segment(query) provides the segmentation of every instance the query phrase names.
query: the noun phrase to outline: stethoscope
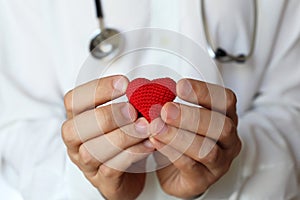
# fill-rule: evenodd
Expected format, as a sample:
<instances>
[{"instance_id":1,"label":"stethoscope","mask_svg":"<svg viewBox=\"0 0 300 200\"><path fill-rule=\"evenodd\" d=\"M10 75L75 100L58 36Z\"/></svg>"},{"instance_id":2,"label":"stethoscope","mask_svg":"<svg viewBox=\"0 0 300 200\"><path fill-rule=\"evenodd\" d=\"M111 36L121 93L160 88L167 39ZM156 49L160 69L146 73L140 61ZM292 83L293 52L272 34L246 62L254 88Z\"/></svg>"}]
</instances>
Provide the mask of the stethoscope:
<instances>
[{"instance_id":1,"label":"stethoscope","mask_svg":"<svg viewBox=\"0 0 300 200\"><path fill-rule=\"evenodd\" d=\"M121 37L113 37L120 33L118 30L106 27L104 21L104 17L101 0L95 0L95 2L96 12L99 24L99 28L100 32L94 37L92 39L90 43L89 49L93 57L97 58L98 59L103 59L107 57L112 56L118 52L119 49L120 51L121 45Z\"/></svg>"},{"instance_id":2,"label":"stethoscope","mask_svg":"<svg viewBox=\"0 0 300 200\"><path fill-rule=\"evenodd\" d=\"M122 41L121 41L120 37L115 37L115 39L110 39L120 33L118 30L106 27L104 23L104 17L103 13L101 0L95 0L96 11L98 20L99 22L99 26L100 32L91 40L90 45L90 51L93 56L98 59L103 59L107 57L112 56L120 50ZM248 54L243 53L235 55L231 53L229 53L221 47L215 48L213 46L213 42L210 34L208 28L205 6L205 0L201 0L201 15L203 26L204 31L207 44L207 50L210 56L216 60L222 63L231 62L244 63L250 58L251 58L254 52L257 32L257 14L258 16L257 9L258 11L257 4L257 0L253 0L254 11L253 15L254 25L252 36L251 44Z\"/></svg>"},{"instance_id":3,"label":"stethoscope","mask_svg":"<svg viewBox=\"0 0 300 200\"><path fill-rule=\"evenodd\" d=\"M227 51L220 47L216 48L213 48L213 42L210 34L208 29L208 25L206 15L205 4L205 0L200 0L201 2L201 7L202 19L207 46L207 50L210 56L218 61L223 63L230 62L244 63L250 58L251 58L254 52L256 39L257 31L257 20L258 16L257 9L258 11L257 4L257 0L253 0L254 13L253 14L254 26L252 36L251 45L248 54L243 53L235 55L227 52Z\"/></svg>"}]
</instances>

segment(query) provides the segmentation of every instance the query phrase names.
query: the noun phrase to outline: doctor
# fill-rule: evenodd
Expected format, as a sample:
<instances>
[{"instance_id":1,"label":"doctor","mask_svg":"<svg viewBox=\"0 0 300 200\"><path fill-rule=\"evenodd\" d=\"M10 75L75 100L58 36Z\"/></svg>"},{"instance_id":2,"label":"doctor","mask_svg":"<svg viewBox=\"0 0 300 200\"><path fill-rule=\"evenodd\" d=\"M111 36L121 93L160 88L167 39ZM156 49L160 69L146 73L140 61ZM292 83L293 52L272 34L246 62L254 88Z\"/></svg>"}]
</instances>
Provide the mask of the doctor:
<instances>
[{"instance_id":1,"label":"doctor","mask_svg":"<svg viewBox=\"0 0 300 200\"><path fill-rule=\"evenodd\" d=\"M81 64L88 55L87 46L90 33L97 27L97 20L93 21L94 11L93 2L79 1L60 1L34 0L25 2L11 1L0 1L1 44L0 57L1 76L0 153L0 190L2 199L103 199L102 195L110 199L174 199L183 198L208 199L299 199L300 155L300 125L299 121L300 93L300 61L300 25L298 20L300 12L300 4L298 0L267 0L258 2L258 23L253 55L243 64L232 62L223 64L217 62L225 84L227 101L226 107L216 105L217 110L212 111L209 101L225 89L215 84L205 84L192 76L187 76L176 85L179 97L194 104L203 106L202 114L208 116L214 113L226 122L220 138L205 132L210 122L186 123L185 119L195 112L200 112L196 108L174 103L165 104L161 118L150 124L141 119L137 119L135 111L130 104L122 103L96 109L103 132L117 143L120 132L114 121L120 122L134 133L149 130L154 137L142 143L131 138L124 138L123 148L129 147L129 152L151 153L155 149L159 150L173 138L174 129L181 129L197 136L195 141L181 157L170 165L153 173L137 174L126 173L107 167L94 158L84 148L83 143L91 141L93 137L80 140L74 129L74 122L83 124L83 115L87 116L94 111L91 105L101 105L110 99L112 90L120 91L115 97L123 94L129 81L123 76L118 74L87 83L76 88L83 94L95 87L95 83L101 82L99 92L95 102L87 100L75 111L72 106L75 79ZM201 45L207 45L201 19L200 1L168 0L112 0L103 2L107 25L123 31L146 27L156 27L176 31L189 37ZM251 50L253 26L253 15L252 0L208 0L206 7L208 29L214 45L222 47L235 55ZM218 140L217 145L204 157L196 156L205 134L213 141ZM141 158L134 157L129 163L121 162L127 158L125 154L110 155L108 150L104 155L116 157L115 162L123 164L124 169ZM179 142L170 152L161 152L171 160L175 152L180 152ZM120 110L118 118L111 118L111 108ZM205 96L207 87L215 89L210 99ZM197 94L197 98L187 93L191 88ZM60 133L61 125L63 138L66 148L62 141ZM200 125L201 130L194 129Z\"/></svg>"}]
</instances>

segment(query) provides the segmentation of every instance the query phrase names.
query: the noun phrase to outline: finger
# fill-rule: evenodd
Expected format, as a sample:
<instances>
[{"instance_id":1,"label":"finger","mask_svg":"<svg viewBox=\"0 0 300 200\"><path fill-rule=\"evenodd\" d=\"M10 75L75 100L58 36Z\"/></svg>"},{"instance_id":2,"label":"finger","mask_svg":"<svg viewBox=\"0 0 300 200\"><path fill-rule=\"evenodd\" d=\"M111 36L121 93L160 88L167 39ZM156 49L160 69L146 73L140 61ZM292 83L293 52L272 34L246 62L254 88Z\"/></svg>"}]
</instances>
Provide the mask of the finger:
<instances>
[{"instance_id":1,"label":"finger","mask_svg":"<svg viewBox=\"0 0 300 200\"><path fill-rule=\"evenodd\" d=\"M106 134L95 138L88 141L84 143L84 145L94 157L102 163L104 163L117 155L126 149L136 145L144 140L149 137L148 130L148 121L144 118L139 118L134 124L130 124Z\"/></svg>"},{"instance_id":2,"label":"finger","mask_svg":"<svg viewBox=\"0 0 300 200\"><path fill-rule=\"evenodd\" d=\"M193 165L197 162L196 161L186 156L180 152L170 146L163 143L153 137L150 137L149 139L153 146L161 153L168 158L169 161L176 166L176 168L180 169L184 169L184 163L187 165ZM155 158L159 165L161 164L161 159L165 164L165 162L164 158L156 157ZM183 161L185 162L180 162ZM182 163L183 165L181 165Z\"/></svg>"},{"instance_id":3,"label":"finger","mask_svg":"<svg viewBox=\"0 0 300 200\"><path fill-rule=\"evenodd\" d=\"M236 104L237 100L235 94L229 89L213 84L191 79L181 79L177 84L177 95L182 99L186 101L200 105L211 110L217 111L227 115L231 118L236 122L237 122L236 108Z\"/></svg>"},{"instance_id":4,"label":"finger","mask_svg":"<svg viewBox=\"0 0 300 200\"><path fill-rule=\"evenodd\" d=\"M204 108L189 106L181 104L171 103L166 103L161 112L161 119L169 125L192 132L194 132L200 135L208 137L218 142L222 148L226 149L230 148L237 143L239 139L238 139L236 127L233 121L228 117L220 113L211 111Z\"/></svg>"},{"instance_id":5,"label":"finger","mask_svg":"<svg viewBox=\"0 0 300 200\"><path fill-rule=\"evenodd\" d=\"M201 176L204 177L206 173L210 172L207 168L207 167L198 162L182 153L178 151L169 145L167 145L157 140L153 137L151 137L150 140L153 146L162 154L167 157L176 168L180 170L182 174L186 174L190 176L201 173ZM157 160L155 160L159 163L161 161Z\"/></svg>"},{"instance_id":6,"label":"finger","mask_svg":"<svg viewBox=\"0 0 300 200\"><path fill-rule=\"evenodd\" d=\"M148 156L155 150L151 144L148 140L143 143L133 146L127 149L114 157L102 165L100 166L98 175L101 176L112 178L117 178L121 176L130 166L132 171L132 173L143 173L145 169L140 169L139 166L134 167L133 165L139 161L144 159Z\"/></svg>"},{"instance_id":7,"label":"finger","mask_svg":"<svg viewBox=\"0 0 300 200\"><path fill-rule=\"evenodd\" d=\"M175 197L177 193L182 195L182 191L178 190L178 188L185 188L184 192L186 196L184 198L190 199L191 196L196 196L197 194L205 192L212 181L216 179L214 175L210 171L207 167L185 155L179 152L175 149L158 141L151 137L151 141L158 151L171 160L173 160L173 165L169 167L162 168L156 172L158 176L160 183L163 189L166 182L166 177L174 177L174 169L173 166L175 167L179 172L180 181L176 183L176 189L171 192ZM174 160L174 155L176 155L176 160ZM189 187L186 188L187 183ZM174 183L176 181L174 178ZM165 187L169 188L170 186Z\"/></svg>"},{"instance_id":8,"label":"finger","mask_svg":"<svg viewBox=\"0 0 300 200\"><path fill-rule=\"evenodd\" d=\"M131 104L125 103L120 103L116 104L113 104L97 108L80 114L76 116L76 117L65 122L62 127L62 137L66 145L69 150L74 152L78 152L79 146L84 142L92 138L96 137L105 133L110 132L118 128L131 123L136 120L137 114L135 110Z\"/></svg>"},{"instance_id":9,"label":"finger","mask_svg":"<svg viewBox=\"0 0 300 200\"><path fill-rule=\"evenodd\" d=\"M150 133L156 133L153 137L157 140L161 142L170 146L183 154L204 165L211 171L218 171L220 167L225 163L225 159L226 157L224 152L216 143L216 142L206 137L203 137L187 131L170 126L166 125L162 129L161 126L162 121L159 118L150 123ZM157 127L161 127L158 130Z\"/></svg>"},{"instance_id":10,"label":"finger","mask_svg":"<svg viewBox=\"0 0 300 200\"><path fill-rule=\"evenodd\" d=\"M82 148L82 149L80 148L81 154L78 153L70 152L67 148L67 152L70 159L86 176L87 178L91 178L92 177L96 174L98 169L100 165L99 161L94 159L89 153L86 149ZM80 154L82 155L84 154L84 161L80 157ZM84 165L84 162L88 162L90 163L88 164L90 165ZM91 167L88 166L91 165ZM88 160L89 158L89 161Z\"/></svg>"},{"instance_id":11,"label":"finger","mask_svg":"<svg viewBox=\"0 0 300 200\"><path fill-rule=\"evenodd\" d=\"M79 147L78 160L76 163L83 173L88 177L92 177L96 175L99 167L102 163L91 154L89 148L83 144Z\"/></svg>"},{"instance_id":12,"label":"finger","mask_svg":"<svg viewBox=\"0 0 300 200\"><path fill-rule=\"evenodd\" d=\"M97 172L100 165L104 162L113 157L125 149L135 144L139 143L149 136L146 134L148 133L147 129L148 123L145 118L140 118L133 124L128 125L114 131L113 132L97 138L92 139L80 145L78 154L71 154L69 155L74 163L79 166L80 169L89 177L94 176ZM119 147L116 143L120 144Z\"/></svg>"},{"instance_id":13,"label":"finger","mask_svg":"<svg viewBox=\"0 0 300 200\"><path fill-rule=\"evenodd\" d=\"M129 81L126 77L120 75L114 76L107 77L89 82L78 87L70 91L65 95L64 102L68 118L72 118L73 116L78 114L84 111L97 107L97 106L107 102L123 95L125 92Z\"/></svg>"}]
</instances>

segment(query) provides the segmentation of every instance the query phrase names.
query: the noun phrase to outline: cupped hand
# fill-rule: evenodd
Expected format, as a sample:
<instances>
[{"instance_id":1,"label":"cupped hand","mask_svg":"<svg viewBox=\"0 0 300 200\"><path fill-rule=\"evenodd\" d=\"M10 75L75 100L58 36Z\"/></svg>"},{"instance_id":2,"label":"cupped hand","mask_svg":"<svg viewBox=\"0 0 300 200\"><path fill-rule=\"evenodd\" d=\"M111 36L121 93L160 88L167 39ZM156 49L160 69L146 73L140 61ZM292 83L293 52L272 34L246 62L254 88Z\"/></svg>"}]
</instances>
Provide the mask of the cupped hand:
<instances>
[{"instance_id":1,"label":"cupped hand","mask_svg":"<svg viewBox=\"0 0 300 200\"><path fill-rule=\"evenodd\" d=\"M148 122L143 118L137 119L137 114L134 108L128 103L121 103L106 105L106 103L119 97L124 94L128 84L128 79L122 76L112 76L89 82L89 83L80 86L69 92L65 95L65 106L68 118L64 123L62 127L62 136L70 159L78 166L85 176L101 193L106 199L134 199L140 194L144 187L146 175L142 169L135 169L141 173L125 172L136 163L141 162L150 154L155 150L148 139L149 135L147 130Z\"/></svg>"},{"instance_id":2,"label":"cupped hand","mask_svg":"<svg viewBox=\"0 0 300 200\"><path fill-rule=\"evenodd\" d=\"M195 80L187 79L183 79L177 83L177 94L180 98L197 106L174 103L169 103L165 104L161 112L161 117L150 123L150 131L152 135L150 140L157 150L161 153L162 157L166 158L173 163L157 171L157 175L159 179L162 189L169 194L181 198L191 198L203 193L228 171L233 160L239 153L241 149L241 142L237 133L237 128L238 118L236 112L236 99L235 95L231 90L215 85ZM160 158L157 157L158 163Z\"/></svg>"}]
</instances>

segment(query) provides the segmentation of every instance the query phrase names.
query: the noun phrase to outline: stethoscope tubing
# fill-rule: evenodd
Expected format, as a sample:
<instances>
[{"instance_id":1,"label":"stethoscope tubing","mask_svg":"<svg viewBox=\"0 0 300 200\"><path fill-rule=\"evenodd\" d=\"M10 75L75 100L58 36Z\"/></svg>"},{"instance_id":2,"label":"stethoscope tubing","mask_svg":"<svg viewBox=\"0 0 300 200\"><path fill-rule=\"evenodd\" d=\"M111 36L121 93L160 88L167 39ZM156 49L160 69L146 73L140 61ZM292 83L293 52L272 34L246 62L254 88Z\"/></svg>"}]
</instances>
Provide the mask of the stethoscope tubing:
<instances>
[{"instance_id":1,"label":"stethoscope tubing","mask_svg":"<svg viewBox=\"0 0 300 200\"><path fill-rule=\"evenodd\" d=\"M222 63L230 62L245 63L248 59L252 57L254 52L256 41L257 34L258 14L258 0L253 0L254 11L253 15L253 20L254 24L252 36L251 41L251 46L247 54L240 54L236 55L229 53L220 47L216 48L213 47L213 41L211 35L209 31L206 11L205 6L205 0L200 0L201 4L201 15L203 27L207 45L207 50L209 55L216 60ZM94 44L89 46L91 53L97 44L101 44L103 39L107 39L111 36L113 36L119 33L118 30L106 28L104 21L104 16L102 4L102 0L95 0L96 14L99 22L99 26L100 32L96 38L95 36L93 40L97 43L92 43ZM96 56L92 53L95 58L101 59L109 55L111 53L101 53L101 56ZM116 49L120 48L115 45L119 45L115 43L114 47Z\"/></svg>"},{"instance_id":2,"label":"stethoscope tubing","mask_svg":"<svg viewBox=\"0 0 300 200\"><path fill-rule=\"evenodd\" d=\"M213 46L213 42L211 36L209 32L207 16L205 6L205 0L200 0L201 2L201 15L203 26L205 36L207 45L207 50L210 56L220 62L227 63L225 62L230 62L234 61L239 63L243 63L253 56L255 48L257 34L258 18L258 4L257 0L253 0L253 5L254 9L253 14L253 21L254 25L252 35L251 42L251 46L248 53L246 54L242 54L234 55L230 53L219 47L218 48L214 48Z\"/></svg>"}]
</instances>

